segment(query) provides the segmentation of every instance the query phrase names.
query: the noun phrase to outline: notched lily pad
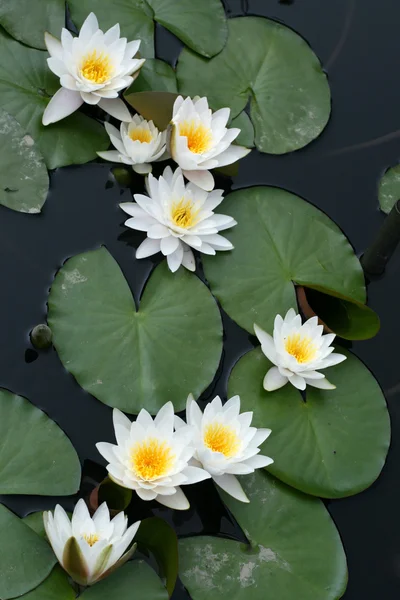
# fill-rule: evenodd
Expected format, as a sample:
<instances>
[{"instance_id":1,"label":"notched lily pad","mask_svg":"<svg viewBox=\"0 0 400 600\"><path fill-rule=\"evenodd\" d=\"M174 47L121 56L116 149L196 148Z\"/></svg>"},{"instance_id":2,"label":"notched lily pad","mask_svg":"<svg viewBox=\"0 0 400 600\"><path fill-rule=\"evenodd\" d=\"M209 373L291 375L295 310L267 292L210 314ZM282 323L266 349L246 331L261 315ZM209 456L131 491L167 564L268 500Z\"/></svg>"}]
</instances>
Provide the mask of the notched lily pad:
<instances>
[{"instance_id":1,"label":"notched lily pad","mask_svg":"<svg viewBox=\"0 0 400 600\"><path fill-rule=\"evenodd\" d=\"M180 540L180 577L194 600L204 600L227 597L237 600L263 600L267 597L282 600L337 600L344 592L347 581L346 559L339 535L327 511L320 501L304 495L286 486L265 473L258 472L241 478L241 482L250 501L249 505L238 502L222 492L221 496L245 533L250 543L249 548L235 541L205 536Z\"/></svg>"},{"instance_id":2,"label":"notched lily pad","mask_svg":"<svg viewBox=\"0 0 400 600\"><path fill-rule=\"evenodd\" d=\"M390 212L394 205L400 198L400 165L396 165L396 166L389 168L384 174L379 183L378 193L381 210L387 214Z\"/></svg>"},{"instance_id":3,"label":"notched lily pad","mask_svg":"<svg viewBox=\"0 0 400 600\"><path fill-rule=\"evenodd\" d=\"M65 25L65 0L1 0L0 5L0 25L12 36L19 41L29 46L44 50L46 47L44 41L44 33L47 31L57 37L61 36L61 30Z\"/></svg>"},{"instance_id":4,"label":"notched lily pad","mask_svg":"<svg viewBox=\"0 0 400 600\"><path fill-rule=\"evenodd\" d=\"M84 253L68 260L56 276L50 292L48 321L53 333L53 341L62 362L82 387L106 404L137 415L143 406L154 414L169 400L173 400L176 411L183 410L187 396L191 391L197 398L212 380L218 367L222 349L222 330L221 319L217 304L207 288L195 275L181 270L174 274L170 273L165 261L154 270L146 286L137 311L128 285L117 263L104 247L95 251Z\"/></svg>"},{"instance_id":5,"label":"notched lily pad","mask_svg":"<svg viewBox=\"0 0 400 600\"><path fill-rule=\"evenodd\" d=\"M239 17L228 21L229 35L227 44L217 56L208 61L185 48L180 55L177 67L178 88L181 93L192 96L206 95L214 109L230 106L234 118L242 112L250 98L250 116L254 126L256 147L263 152L274 154L283 154L304 147L318 136L327 124L331 109L330 91L327 78L318 59L303 38L290 29L274 21L259 17Z\"/></svg>"},{"instance_id":6,"label":"notched lily pad","mask_svg":"<svg viewBox=\"0 0 400 600\"><path fill-rule=\"evenodd\" d=\"M274 392L266 392L262 386L264 376L272 365L258 348L243 356L233 369L229 381L229 396L240 394L243 411L254 411L253 423L255 427L269 427L273 432L266 443L267 453L275 461L267 470L286 483L306 493L327 498L339 498L357 494L371 485L378 477L384 465L390 442L390 422L384 395L370 371L352 354L340 346L337 351L348 356L346 361L323 372L337 388L328 391L307 387L305 403L299 391L289 384Z\"/></svg>"},{"instance_id":7,"label":"notched lily pad","mask_svg":"<svg viewBox=\"0 0 400 600\"><path fill-rule=\"evenodd\" d=\"M0 183L0 203L13 210L28 213L39 213L46 199L49 185L49 180L44 160L32 137L28 134L12 116L0 109L0 162L1 168Z\"/></svg>"}]
</instances>

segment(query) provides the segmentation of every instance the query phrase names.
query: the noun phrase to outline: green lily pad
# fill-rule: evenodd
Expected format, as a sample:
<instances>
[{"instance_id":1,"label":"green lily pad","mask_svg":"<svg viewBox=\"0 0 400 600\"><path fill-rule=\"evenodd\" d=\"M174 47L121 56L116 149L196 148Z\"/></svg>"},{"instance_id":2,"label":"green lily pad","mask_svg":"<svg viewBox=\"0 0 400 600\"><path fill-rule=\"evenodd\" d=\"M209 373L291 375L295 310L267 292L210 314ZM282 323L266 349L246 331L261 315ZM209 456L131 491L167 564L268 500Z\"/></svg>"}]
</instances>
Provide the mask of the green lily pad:
<instances>
[{"instance_id":1,"label":"green lily pad","mask_svg":"<svg viewBox=\"0 0 400 600\"><path fill-rule=\"evenodd\" d=\"M20 519L3 505L0 504L0 596L1 600L7 600L26 593L35 588L49 575L57 560L49 545L35 533Z\"/></svg>"},{"instance_id":2,"label":"green lily pad","mask_svg":"<svg viewBox=\"0 0 400 600\"><path fill-rule=\"evenodd\" d=\"M41 411L24 398L15 395L4 389L0 389L0 438L2 442L0 457L0 494L72 495L79 489L81 474L81 468L77 454L70 441L59 427Z\"/></svg>"},{"instance_id":3,"label":"green lily pad","mask_svg":"<svg viewBox=\"0 0 400 600\"><path fill-rule=\"evenodd\" d=\"M221 496L245 533L249 541L249 546L225 539L204 536L180 540L180 576L193 600L207 600L211 598L233 598L237 600L264 600L268 598L279 600L337 600L345 591L347 580L346 559L339 535L327 511L321 501L302 494L284 485L265 473L258 472L241 478L241 482L250 501L250 505L241 503L222 492Z\"/></svg>"},{"instance_id":4,"label":"green lily pad","mask_svg":"<svg viewBox=\"0 0 400 600\"><path fill-rule=\"evenodd\" d=\"M56 566L48 578L43 581L37 588L22 596L22 600L75 600L76 596L76 592L69 583L67 575L60 566Z\"/></svg>"},{"instance_id":5,"label":"green lily pad","mask_svg":"<svg viewBox=\"0 0 400 600\"><path fill-rule=\"evenodd\" d=\"M15 117L22 127L32 136L44 158L47 166L50 169L67 165L85 163L97 157L96 151L108 149L109 139L103 126L94 120L78 112L57 123L44 127L41 122L43 113L50 99L59 87L59 81L50 71L46 63L47 52L31 49L14 40L6 33L0 30L0 52L2 59L0 66L0 107Z\"/></svg>"},{"instance_id":6,"label":"green lily pad","mask_svg":"<svg viewBox=\"0 0 400 600\"><path fill-rule=\"evenodd\" d=\"M43 511L39 511L30 514L23 518L23 522L33 530L36 534L45 539L46 539L46 534L44 526L43 517Z\"/></svg>"},{"instance_id":7,"label":"green lily pad","mask_svg":"<svg viewBox=\"0 0 400 600\"><path fill-rule=\"evenodd\" d=\"M119 22L121 26L121 33L130 40L141 39L140 54L148 59L154 57L154 21L158 22L180 38L184 43L197 52L206 56L212 56L221 51L226 41L227 35L227 27L224 9L220 0L202 0L198 3L191 0L110 0L69 0L71 18L79 28L91 10L96 14L101 28L105 30Z\"/></svg>"},{"instance_id":8,"label":"green lily pad","mask_svg":"<svg viewBox=\"0 0 400 600\"><path fill-rule=\"evenodd\" d=\"M144 407L152 413L157 412L167 401L173 400L176 411L181 411L191 390L197 398L213 379L220 360L222 348L222 332L221 319L217 304L205 285L194 275L181 269L173 275L163 261L150 276L137 311L128 285L118 265L106 249L102 248L69 259L58 273L52 286L49 298L49 324L53 332L54 344L63 363L83 388L106 404L136 415Z\"/></svg>"},{"instance_id":9,"label":"green lily pad","mask_svg":"<svg viewBox=\"0 0 400 600\"><path fill-rule=\"evenodd\" d=\"M229 20L229 37L225 48L216 56L208 61L185 48L180 55L177 67L178 86L181 93L191 96L200 95L207 96L213 109L218 109L227 106L231 108L233 117L237 116L246 106L250 98L250 116L254 126L256 147L263 152L274 154L283 154L304 147L318 136L327 124L330 115L331 105L330 91L327 78L318 59L304 39L290 29L274 21L259 17L241 17Z\"/></svg>"},{"instance_id":10,"label":"green lily pad","mask_svg":"<svg viewBox=\"0 0 400 600\"><path fill-rule=\"evenodd\" d=\"M254 148L254 136L255 134L253 125L248 114L244 111L243 111L230 122L230 127L235 128L241 129L240 135L236 138L235 143L249 148Z\"/></svg>"},{"instance_id":11,"label":"green lily pad","mask_svg":"<svg viewBox=\"0 0 400 600\"><path fill-rule=\"evenodd\" d=\"M267 470L286 483L306 493L327 498L340 498L356 494L370 486L378 477L383 467L390 443L390 421L384 396L377 382L367 368L351 353L340 347L338 351L348 357L346 361L325 371L327 378L338 388L326 391L307 386L305 403L299 391L289 384L274 392L266 392L262 386L263 379L271 364L258 347L242 357L232 371L229 382L229 395L240 394L242 411L254 411L253 423L255 427L269 427L273 432L264 447L264 452L275 461Z\"/></svg>"},{"instance_id":12,"label":"green lily pad","mask_svg":"<svg viewBox=\"0 0 400 600\"><path fill-rule=\"evenodd\" d=\"M126 564L111 575L93 586L86 589L82 596L83 600L108 600L112 599L119 600L168 600L168 594L166 589L153 569L147 565L144 561L139 560L135 560Z\"/></svg>"},{"instance_id":13,"label":"green lily pad","mask_svg":"<svg viewBox=\"0 0 400 600\"><path fill-rule=\"evenodd\" d=\"M378 192L381 210L387 214L390 212L394 205L400 198L400 165L396 165L386 171L380 181Z\"/></svg>"},{"instance_id":14,"label":"green lily pad","mask_svg":"<svg viewBox=\"0 0 400 600\"><path fill-rule=\"evenodd\" d=\"M172 596L178 575L178 564L179 560L178 553L178 540L174 529L163 519L156 517L143 520L137 533L135 539L139 545L140 550L143 546L145 550L152 552L157 561L159 567L166 582L166 587L170 597Z\"/></svg>"},{"instance_id":15,"label":"green lily pad","mask_svg":"<svg viewBox=\"0 0 400 600\"><path fill-rule=\"evenodd\" d=\"M65 0L59 0L20 0L1 0L0 5L0 25L12 36L19 41L25 44L42 50L46 48L44 41L44 33L47 31L59 38L61 34L61 30L65 25Z\"/></svg>"},{"instance_id":16,"label":"green lily pad","mask_svg":"<svg viewBox=\"0 0 400 600\"><path fill-rule=\"evenodd\" d=\"M39 213L47 197L49 182L47 170L42 156L33 140L12 116L0 109L0 153L1 175L0 203L7 207L20 212L31 213Z\"/></svg>"},{"instance_id":17,"label":"green lily pad","mask_svg":"<svg viewBox=\"0 0 400 600\"><path fill-rule=\"evenodd\" d=\"M326 215L310 204L285 190L269 187L255 187L230 193L224 201L224 212L237 220L238 225L225 234L234 245L234 251L219 253L211 260L207 257L203 258L205 273L214 295L219 299L224 309L240 326L253 333L253 324L256 323L267 331L272 331L275 314L284 315L289 308L297 308L294 284L317 288L328 294L339 294L356 303L364 304L366 297L363 270L351 246L341 231Z\"/></svg>"},{"instance_id":18,"label":"green lily pad","mask_svg":"<svg viewBox=\"0 0 400 600\"><path fill-rule=\"evenodd\" d=\"M167 63L158 59L147 59L140 71L139 75L125 93L124 95L127 96L132 93L153 91L162 92L169 92L177 95L177 83L174 69ZM171 113L170 120L172 117L172 111Z\"/></svg>"}]
</instances>

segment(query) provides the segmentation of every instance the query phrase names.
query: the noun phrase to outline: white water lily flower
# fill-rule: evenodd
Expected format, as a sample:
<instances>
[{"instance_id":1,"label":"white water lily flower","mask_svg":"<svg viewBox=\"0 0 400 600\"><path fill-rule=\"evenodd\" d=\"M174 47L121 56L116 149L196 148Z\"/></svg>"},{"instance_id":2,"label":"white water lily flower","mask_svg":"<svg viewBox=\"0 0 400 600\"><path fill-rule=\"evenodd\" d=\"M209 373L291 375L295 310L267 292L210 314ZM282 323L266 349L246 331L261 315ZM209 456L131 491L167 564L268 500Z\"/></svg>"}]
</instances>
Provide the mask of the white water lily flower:
<instances>
[{"instance_id":1,"label":"white water lily flower","mask_svg":"<svg viewBox=\"0 0 400 600\"><path fill-rule=\"evenodd\" d=\"M234 396L223 405L219 396L206 406L203 414L192 395L188 396L186 411L187 424L176 415L175 420L175 425L178 431L184 431L188 428L194 430L194 441L196 449L192 464L201 467L209 473L216 484L233 497L242 502L250 502L236 476L253 473L255 469L263 468L273 463L273 459L259 454L260 450L259 446L266 440L271 433L270 429L258 429L251 426L253 412L247 412L240 414L240 396Z\"/></svg>"},{"instance_id":2,"label":"white water lily flower","mask_svg":"<svg viewBox=\"0 0 400 600\"><path fill-rule=\"evenodd\" d=\"M52 72L60 78L61 87L50 101L44 112L42 121L44 126L63 119L78 109L85 102L92 105L98 104L101 108L121 121L130 120L130 113L122 100L118 98L118 92L130 85L138 74L145 59L134 59L140 45L140 39L127 43L127 38L120 38L120 27L118 23L105 33L100 30L96 16L92 12L83 24L78 37L74 37L66 28L62 29L61 42L46 31L45 41L50 57L46 60Z\"/></svg>"},{"instance_id":3,"label":"white water lily flower","mask_svg":"<svg viewBox=\"0 0 400 600\"><path fill-rule=\"evenodd\" d=\"M183 98L179 95L174 104L172 122L171 120L172 129L170 141L170 151L173 158L182 170L186 178L200 187L208 191L212 190L214 186L214 179L209 170L231 164L247 155L251 150L244 147L232 144L239 134L241 130L237 128L226 128L230 115L230 108L223 108L213 113L209 108L207 98Z\"/></svg>"},{"instance_id":4,"label":"white water lily flower","mask_svg":"<svg viewBox=\"0 0 400 600\"><path fill-rule=\"evenodd\" d=\"M131 218L125 222L126 227L147 232L147 237L137 249L136 258L145 258L161 251L166 257L170 269L173 273L182 265L192 271L196 269L192 248L206 254L215 255L217 250L230 250L234 247L227 239L217 233L238 224L232 217L212 212L223 200L223 190L213 190L210 194L192 183L185 185L182 172L179 168L173 173L170 167L166 167L163 174L158 180L150 174L147 180L147 190L150 197L139 194L134 195L135 203L123 203L119 205Z\"/></svg>"},{"instance_id":5,"label":"white water lily flower","mask_svg":"<svg viewBox=\"0 0 400 600\"><path fill-rule=\"evenodd\" d=\"M263 387L268 391L273 391L280 388L289 382L299 390L305 390L306 385L326 390L335 389L334 385L329 382L319 370L338 364L345 360L347 356L337 353L333 353L334 349L331 345L336 336L332 334L323 335L323 326L318 324L318 317L312 317L303 324L300 316L291 308L283 319L279 314L275 317L273 337L254 324L254 328L256 335L260 342L263 353L275 366L270 368L264 378Z\"/></svg>"},{"instance_id":6,"label":"white water lily flower","mask_svg":"<svg viewBox=\"0 0 400 600\"><path fill-rule=\"evenodd\" d=\"M128 560L134 552L136 544L126 553L140 525L140 520L128 528L128 520L124 513L120 513L111 520L109 510L106 503L101 504L91 519L86 503L81 498L74 509L71 521L62 507L57 505L53 514L49 511L43 512L43 520L48 539L59 562L64 569L78 584L86 586L91 585L104 578Z\"/></svg>"},{"instance_id":7,"label":"white water lily flower","mask_svg":"<svg viewBox=\"0 0 400 600\"><path fill-rule=\"evenodd\" d=\"M103 159L114 162L120 162L132 166L133 170L140 174L146 174L152 171L152 167L150 163L168 158L166 151L166 131L160 133L152 121L148 121L139 115L134 115L129 123L123 121L120 126L120 131L115 127L109 123L105 122L105 127L112 143L116 150L99 152L97 154Z\"/></svg>"},{"instance_id":8,"label":"white water lily flower","mask_svg":"<svg viewBox=\"0 0 400 600\"><path fill-rule=\"evenodd\" d=\"M189 509L189 502L179 486L193 484L209 478L209 474L200 468L188 464L193 455L192 433L189 429L174 432L174 411L172 403L169 402L160 409L154 420L145 409L141 410L135 422L131 422L120 410L114 408L113 419L117 445L104 442L96 444L98 451L109 463L107 467L110 478L120 486L134 490L141 499L147 501L154 500L170 508L184 510Z\"/></svg>"}]
</instances>

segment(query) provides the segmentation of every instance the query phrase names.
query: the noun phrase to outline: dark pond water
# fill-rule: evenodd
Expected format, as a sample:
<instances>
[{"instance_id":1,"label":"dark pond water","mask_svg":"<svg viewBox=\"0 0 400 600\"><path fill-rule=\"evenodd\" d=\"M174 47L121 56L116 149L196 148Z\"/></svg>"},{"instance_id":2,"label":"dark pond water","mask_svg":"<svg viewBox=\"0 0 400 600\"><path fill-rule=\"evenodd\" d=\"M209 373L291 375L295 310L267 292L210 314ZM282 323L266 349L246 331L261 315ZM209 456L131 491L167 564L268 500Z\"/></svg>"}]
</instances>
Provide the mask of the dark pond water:
<instances>
[{"instance_id":1,"label":"dark pond water","mask_svg":"<svg viewBox=\"0 0 400 600\"><path fill-rule=\"evenodd\" d=\"M333 94L333 111L331 121L322 136L304 150L281 157L272 157L254 152L243 161L239 175L233 180L232 189L258 184L280 186L300 195L326 212L344 230L360 255L365 250L385 217L378 211L377 182L384 169L398 160L400 153L400 87L398 72L400 7L397 0L281 0L224 0L228 15L257 14L280 20L293 28L307 39L327 69ZM109 166L101 163L63 169L51 174L51 191L43 213L39 216L17 214L0 206L0 269L3 279L0 301L2 319L0 357L0 385L28 398L52 417L68 433L84 464L83 494L105 476L94 444L100 440L113 440L111 409L84 392L62 366L54 350L37 353L29 343L29 333L33 326L45 320L48 291L57 270L69 256L105 244L121 266L137 299L154 263L150 260L136 261L134 249L142 238L140 233L127 232L123 225L124 217L117 204L130 198L129 190L121 188L109 179ZM328 503L328 508L340 531L348 558L350 577L346 600L377 599L398 600L400 593L400 480L398 464L400 460L400 401L399 336L400 251L396 252L383 278L369 284L369 302L382 318L382 329L374 340L353 344L353 350L375 374L385 392L392 420L393 438L390 454L381 478L367 491L355 497ZM188 494L196 508L182 515L147 504L133 504L130 510L139 519L152 511L172 520L180 535L208 532L238 535L211 485L207 481ZM216 381L203 396L206 401L218 393L224 395L227 376L237 358L253 345L248 334L225 317L225 343L223 359ZM55 505L55 498L5 498L0 499L21 515ZM157 56L173 63L179 51L179 42L160 27L157 34ZM184 590L178 590L174 596L178 600L188 597ZM63 498L64 507L71 508L76 500ZM143 181L137 176L135 183L139 188ZM230 189L225 179L217 183Z\"/></svg>"}]
</instances>

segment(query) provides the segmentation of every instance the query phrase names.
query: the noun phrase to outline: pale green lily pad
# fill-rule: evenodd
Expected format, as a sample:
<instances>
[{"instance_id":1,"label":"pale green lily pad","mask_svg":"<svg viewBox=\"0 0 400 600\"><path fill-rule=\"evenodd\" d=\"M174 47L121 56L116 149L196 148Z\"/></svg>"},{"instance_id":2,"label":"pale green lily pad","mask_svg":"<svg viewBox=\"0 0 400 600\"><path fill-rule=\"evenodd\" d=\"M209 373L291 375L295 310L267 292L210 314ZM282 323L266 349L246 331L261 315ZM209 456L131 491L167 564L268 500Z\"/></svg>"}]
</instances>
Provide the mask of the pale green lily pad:
<instances>
[{"instance_id":1,"label":"pale green lily pad","mask_svg":"<svg viewBox=\"0 0 400 600\"><path fill-rule=\"evenodd\" d=\"M386 404L382 391L370 371L352 354L339 346L337 351L347 356L347 361L323 371L329 381L338 387L334 390L321 390L307 386L305 403L299 391L289 384L274 392L265 391L262 385L265 374L272 365L258 348L243 356L233 369L229 381L229 396L240 394L242 411L254 411L253 426L258 427L268 427L273 431L261 450L275 461L267 470L286 483L306 493L327 498L339 498L357 494L371 485L378 477L384 465L390 442L390 422Z\"/></svg>"},{"instance_id":2,"label":"pale green lily pad","mask_svg":"<svg viewBox=\"0 0 400 600\"><path fill-rule=\"evenodd\" d=\"M80 463L77 454L70 441L59 427L41 411L24 398L15 395L4 389L0 389L0 436L1 442L0 465L0 494L70 495L75 493L79 489L81 474Z\"/></svg>"},{"instance_id":3,"label":"pale green lily pad","mask_svg":"<svg viewBox=\"0 0 400 600\"><path fill-rule=\"evenodd\" d=\"M61 34L61 30L65 25L65 0L0 0L0 25L12 36L19 41L27 45L40 49L45 49L44 34L47 31L59 38Z\"/></svg>"},{"instance_id":4,"label":"pale green lily pad","mask_svg":"<svg viewBox=\"0 0 400 600\"><path fill-rule=\"evenodd\" d=\"M235 143L249 148L254 148L254 127L252 123L248 114L244 110L240 114L231 121L229 126L233 128L237 128L241 129L240 135L236 138Z\"/></svg>"},{"instance_id":5,"label":"pale green lily pad","mask_svg":"<svg viewBox=\"0 0 400 600\"><path fill-rule=\"evenodd\" d=\"M22 596L22 600L75 600L76 596L76 592L69 583L67 575L60 566L56 566L48 578L43 581L43 583L33 590Z\"/></svg>"},{"instance_id":6,"label":"pale green lily pad","mask_svg":"<svg viewBox=\"0 0 400 600\"><path fill-rule=\"evenodd\" d=\"M390 212L394 205L400 198L400 165L396 165L386 171L380 181L378 191L381 210L387 214Z\"/></svg>"},{"instance_id":7,"label":"pale green lily pad","mask_svg":"<svg viewBox=\"0 0 400 600\"><path fill-rule=\"evenodd\" d=\"M153 569L143 561L139 560L135 560L126 564L111 575L93 586L86 589L82 596L82 600L168 600L168 594L160 579Z\"/></svg>"},{"instance_id":8,"label":"pale green lily pad","mask_svg":"<svg viewBox=\"0 0 400 600\"><path fill-rule=\"evenodd\" d=\"M173 94L177 94L177 83L174 69L167 63L158 59L147 59L140 71L140 73L131 86L126 91L124 94L126 96L132 93L146 92L150 91L165 92L169 92ZM171 111L170 120L172 117L172 113Z\"/></svg>"},{"instance_id":9,"label":"pale green lily pad","mask_svg":"<svg viewBox=\"0 0 400 600\"><path fill-rule=\"evenodd\" d=\"M338 600L345 591L347 580L346 559L339 535L327 511L321 501L302 494L286 486L267 474L259 472L240 478L246 493L250 500L250 504L241 503L222 492L221 496L245 533L250 543L249 547L234 541L206 536L185 539L180 541L180 576L193 600L204 600L224 598L239 600L264 600L268 598L279 600Z\"/></svg>"},{"instance_id":10,"label":"pale green lily pad","mask_svg":"<svg viewBox=\"0 0 400 600\"><path fill-rule=\"evenodd\" d=\"M31 136L24 131L19 124L11 115L0 109L0 166L1 172L0 203L7 207L20 212L31 213L39 213L47 197L49 182L48 174L43 158Z\"/></svg>"},{"instance_id":11,"label":"pale green lily pad","mask_svg":"<svg viewBox=\"0 0 400 600\"><path fill-rule=\"evenodd\" d=\"M316 288L333 297L338 294L354 304L353 319L359 302L364 305L366 296L363 271L352 247L338 227L322 212L300 198L284 190L270 187L255 187L230 193L224 200L224 212L237 220L238 225L225 234L234 245L234 250L203 258L206 277L214 294L220 301L225 311L242 327L252 333L254 322L271 333L276 314L284 315L289 308L297 308L294 284ZM367 318L368 332L371 324ZM361 311L361 317L369 311Z\"/></svg>"},{"instance_id":12,"label":"pale green lily pad","mask_svg":"<svg viewBox=\"0 0 400 600\"><path fill-rule=\"evenodd\" d=\"M250 116L254 126L256 147L263 152L274 154L283 154L304 147L318 136L327 124L330 115L331 105L330 91L327 78L318 59L304 39L290 29L274 21L259 17L241 17L229 20L229 36L227 44L220 54L208 61L185 48L180 55L177 67L178 87L181 94L207 96L213 109L218 109L227 106L231 108L233 117L237 116L246 106L250 98Z\"/></svg>"},{"instance_id":13,"label":"pale green lily pad","mask_svg":"<svg viewBox=\"0 0 400 600\"><path fill-rule=\"evenodd\" d=\"M227 38L227 27L224 9L220 0L202 0L198 3L190 0L126 0L69 0L71 18L79 28L89 13L93 11L97 16L101 29L106 30L119 21L121 28L121 34L130 40L141 39L140 54L147 58L154 58L154 21L158 22L180 38L184 43L197 52L206 56L213 56L222 50Z\"/></svg>"},{"instance_id":14,"label":"pale green lily pad","mask_svg":"<svg viewBox=\"0 0 400 600\"><path fill-rule=\"evenodd\" d=\"M96 151L108 149L109 139L102 125L81 113L77 112L67 118L46 127L42 125L42 115L51 97L59 87L59 81L49 70L46 60L48 53L26 47L14 40L5 31L0 31L0 53L2 57L0 65L0 107L12 115L33 138L42 154L49 169L67 165L85 163L97 157Z\"/></svg>"},{"instance_id":15,"label":"pale green lily pad","mask_svg":"<svg viewBox=\"0 0 400 600\"><path fill-rule=\"evenodd\" d=\"M169 271L165 261L154 270L146 286L137 312L129 287L118 265L105 247L69 259L58 273L52 286L49 298L49 324L53 332L55 346L62 362L83 388L103 402L126 412L137 414L143 406L152 413L157 412L167 401L172 400L177 411L184 409L187 396L191 391L197 398L211 382L217 369L222 351L222 324L217 304L207 288L196 276L182 269L173 274Z\"/></svg>"},{"instance_id":16,"label":"pale green lily pad","mask_svg":"<svg viewBox=\"0 0 400 600\"><path fill-rule=\"evenodd\" d=\"M56 557L48 544L20 519L0 503L0 599L5 600L24 594L37 587L50 573L56 562Z\"/></svg>"}]
</instances>

